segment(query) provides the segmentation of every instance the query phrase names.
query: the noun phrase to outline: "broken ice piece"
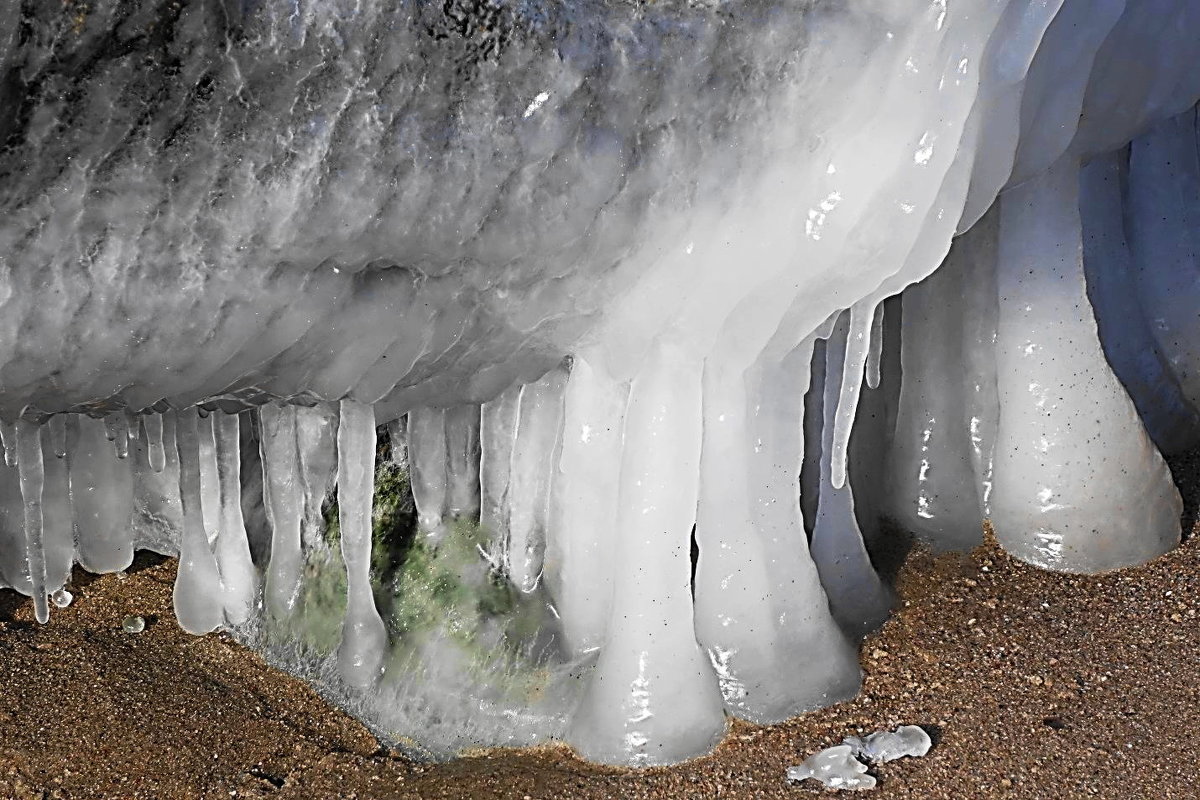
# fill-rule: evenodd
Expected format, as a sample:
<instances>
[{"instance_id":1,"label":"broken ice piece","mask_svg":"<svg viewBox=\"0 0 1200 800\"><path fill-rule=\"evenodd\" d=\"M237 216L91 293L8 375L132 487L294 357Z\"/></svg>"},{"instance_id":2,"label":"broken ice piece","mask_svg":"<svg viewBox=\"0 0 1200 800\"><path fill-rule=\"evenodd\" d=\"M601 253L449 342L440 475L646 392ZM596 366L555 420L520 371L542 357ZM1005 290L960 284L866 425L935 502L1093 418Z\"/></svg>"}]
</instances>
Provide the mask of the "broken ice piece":
<instances>
[{"instance_id":1,"label":"broken ice piece","mask_svg":"<svg viewBox=\"0 0 1200 800\"><path fill-rule=\"evenodd\" d=\"M51 595L51 600L55 606L61 609L69 606L73 600L73 594L66 589L60 588Z\"/></svg>"},{"instance_id":2,"label":"broken ice piece","mask_svg":"<svg viewBox=\"0 0 1200 800\"><path fill-rule=\"evenodd\" d=\"M853 757L852 746L843 744L825 749L807 758L801 765L787 768L787 780L798 782L808 779L815 779L828 788L852 790L864 790L876 788L876 779L867 773L867 766Z\"/></svg>"},{"instance_id":3,"label":"broken ice piece","mask_svg":"<svg viewBox=\"0 0 1200 800\"><path fill-rule=\"evenodd\" d=\"M122 628L124 632L132 634L141 633L145 628L145 621L143 617L139 615L128 615L122 619Z\"/></svg>"},{"instance_id":4,"label":"broken ice piece","mask_svg":"<svg viewBox=\"0 0 1200 800\"><path fill-rule=\"evenodd\" d=\"M913 725L899 726L895 731L880 731L863 738L852 736L845 739L843 744L849 746L855 756L874 763L887 762L908 756L919 757L926 755L932 746L931 738L921 727Z\"/></svg>"}]
</instances>

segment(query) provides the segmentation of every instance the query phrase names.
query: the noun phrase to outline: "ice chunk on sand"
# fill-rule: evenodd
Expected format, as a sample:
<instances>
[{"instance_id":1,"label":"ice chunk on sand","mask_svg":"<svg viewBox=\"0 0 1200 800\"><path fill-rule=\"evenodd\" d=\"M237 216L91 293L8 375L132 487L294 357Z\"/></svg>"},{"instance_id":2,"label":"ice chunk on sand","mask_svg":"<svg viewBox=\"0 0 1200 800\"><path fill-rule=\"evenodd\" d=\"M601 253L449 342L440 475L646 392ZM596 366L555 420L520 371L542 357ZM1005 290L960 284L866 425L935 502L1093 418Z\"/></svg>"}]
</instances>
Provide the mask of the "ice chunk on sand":
<instances>
[{"instance_id":1,"label":"ice chunk on sand","mask_svg":"<svg viewBox=\"0 0 1200 800\"><path fill-rule=\"evenodd\" d=\"M867 766L853 757L853 749L850 745L842 744L825 749L807 758L801 765L788 768L786 777L790 781L798 782L808 779L815 779L828 788L852 790L864 790L876 788L876 779L867 773Z\"/></svg>"},{"instance_id":2,"label":"ice chunk on sand","mask_svg":"<svg viewBox=\"0 0 1200 800\"><path fill-rule=\"evenodd\" d=\"M852 736L845 739L843 744L849 746L856 757L875 763L887 762L908 756L919 757L926 755L932 746L932 742L928 734L920 727L913 725L899 726L895 731L881 731L873 733L864 738Z\"/></svg>"}]
</instances>

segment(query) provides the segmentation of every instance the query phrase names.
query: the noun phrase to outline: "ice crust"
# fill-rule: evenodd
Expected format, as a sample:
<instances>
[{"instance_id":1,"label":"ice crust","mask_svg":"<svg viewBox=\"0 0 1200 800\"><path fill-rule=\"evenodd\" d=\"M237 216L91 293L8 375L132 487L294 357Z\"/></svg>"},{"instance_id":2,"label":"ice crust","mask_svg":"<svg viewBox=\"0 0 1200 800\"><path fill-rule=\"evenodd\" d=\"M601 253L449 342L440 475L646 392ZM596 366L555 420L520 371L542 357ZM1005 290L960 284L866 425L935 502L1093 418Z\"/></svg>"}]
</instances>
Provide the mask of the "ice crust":
<instances>
[{"instance_id":1,"label":"ice crust","mask_svg":"<svg viewBox=\"0 0 1200 800\"><path fill-rule=\"evenodd\" d=\"M729 715L767 724L853 695L859 680L854 641L886 618L891 596L870 559L885 515L940 549L973 545L985 516L1010 554L1045 567L1077 573L1113 569L1151 559L1179 541L1181 503L1162 456L1200 441L1196 234L1200 205L1196 104L1200 94L1200 5L1189 0L747 1L714 2L182 4L165 12L148 0L66 12L54 4L12 5L0 37L0 143L0 582L32 597L39 620L67 587L73 562L98 573L125 570L139 546L180 555L175 614L193 634L227 626L391 738L443 757L470 747L563 739L591 760L646 766L700 756L721 738Z\"/></svg>"}]
</instances>

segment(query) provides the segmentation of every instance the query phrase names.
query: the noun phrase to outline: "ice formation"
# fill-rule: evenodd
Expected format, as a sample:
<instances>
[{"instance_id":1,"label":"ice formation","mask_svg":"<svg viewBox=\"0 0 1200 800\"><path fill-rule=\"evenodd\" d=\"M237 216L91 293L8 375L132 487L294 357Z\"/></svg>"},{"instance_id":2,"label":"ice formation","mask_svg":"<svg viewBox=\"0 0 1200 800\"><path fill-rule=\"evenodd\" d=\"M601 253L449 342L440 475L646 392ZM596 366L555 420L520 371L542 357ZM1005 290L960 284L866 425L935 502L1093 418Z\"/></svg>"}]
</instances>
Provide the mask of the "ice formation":
<instances>
[{"instance_id":1,"label":"ice formation","mask_svg":"<svg viewBox=\"0 0 1200 800\"><path fill-rule=\"evenodd\" d=\"M890 598L870 559L886 516L940 548L972 545L985 517L1015 557L1061 571L1112 570L1157 556L1179 541L1181 502L1162 456L1200 442L1196 221L1200 214L1200 4L1190 0L722 0L511 2L507 0L32 4L12 1L0 48L0 583L32 597L39 620L65 601L73 563L98 573L126 569L138 547L179 555L176 616L194 634L227 626L390 737L440 757L469 747L563 739L592 760L639 765L675 762L708 751L732 716L767 723L851 696L859 685L854 640L885 617Z\"/></svg>"}]
</instances>

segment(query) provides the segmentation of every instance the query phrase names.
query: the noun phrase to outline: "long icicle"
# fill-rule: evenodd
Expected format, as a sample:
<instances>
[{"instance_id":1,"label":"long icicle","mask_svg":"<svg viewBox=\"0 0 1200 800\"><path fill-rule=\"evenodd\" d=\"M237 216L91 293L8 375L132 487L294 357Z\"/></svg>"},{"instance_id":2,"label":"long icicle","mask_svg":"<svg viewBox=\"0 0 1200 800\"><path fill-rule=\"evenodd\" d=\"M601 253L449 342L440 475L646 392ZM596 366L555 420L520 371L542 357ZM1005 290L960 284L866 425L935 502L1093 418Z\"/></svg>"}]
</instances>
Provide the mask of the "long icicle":
<instances>
[{"instance_id":1,"label":"long icicle","mask_svg":"<svg viewBox=\"0 0 1200 800\"><path fill-rule=\"evenodd\" d=\"M292 611L298 598L301 573L301 524L302 502L296 444L296 419L294 407L268 404L259 408L259 417L261 424L260 455L262 463L264 504L271 531L271 553L266 578L265 600L268 611L278 619Z\"/></svg>"},{"instance_id":2,"label":"long icicle","mask_svg":"<svg viewBox=\"0 0 1200 800\"><path fill-rule=\"evenodd\" d=\"M883 329L885 306L881 301L875 308L870 334L870 341L866 361L866 383L869 388L875 389L879 387L881 379L881 368L883 345Z\"/></svg>"},{"instance_id":3,"label":"long icicle","mask_svg":"<svg viewBox=\"0 0 1200 800\"><path fill-rule=\"evenodd\" d=\"M201 499L198 418L195 410L185 410L176 414L176 440L180 464L180 489L185 527L181 538L179 567L173 593L175 612L181 628L190 633L203 634L216 628L222 623L221 583L217 565L205 533Z\"/></svg>"},{"instance_id":4,"label":"long icicle","mask_svg":"<svg viewBox=\"0 0 1200 800\"><path fill-rule=\"evenodd\" d=\"M832 484L835 489L841 489L845 485L847 452L854 419L856 415L871 340L870 331L875 313L875 301L869 298L851 306L849 327L841 385L834 423L831 454L829 454Z\"/></svg>"},{"instance_id":5,"label":"long icicle","mask_svg":"<svg viewBox=\"0 0 1200 800\"><path fill-rule=\"evenodd\" d=\"M349 685L366 688L379 676L387 639L386 629L375 606L369 576L372 539L372 506L374 487L374 460L376 445L374 406L343 399L340 405L340 419L337 438L338 460L338 495L341 548L347 574L347 604L338 656L339 671Z\"/></svg>"},{"instance_id":6,"label":"long icicle","mask_svg":"<svg viewBox=\"0 0 1200 800\"><path fill-rule=\"evenodd\" d=\"M221 522L216 545L216 556L224 592L223 605L226 619L233 624L243 623L249 618L257 591L257 573L252 562L241 505L240 452L240 416L236 414L214 414Z\"/></svg>"},{"instance_id":7,"label":"long icicle","mask_svg":"<svg viewBox=\"0 0 1200 800\"><path fill-rule=\"evenodd\" d=\"M164 422L162 414L154 413L149 413L142 416L142 424L144 429L147 448L147 459L152 470L157 473L161 473L165 467L166 457L163 440L164 432Z\"/></svg>"},{"instance_id":8,"label":"long icicle","mask_svg":"<svg viewBox=\"0 0 1200 800\"><path fill-rule=\"evenodd\" d=\"M31 581L36 618L41 624L49 621L45 552L43 545L43 526L42 497L44 481L40 426L23 418L17 422L18 468L24 511L24 521L26 544L26 560Z\"/></svg>"}]
</instances>

